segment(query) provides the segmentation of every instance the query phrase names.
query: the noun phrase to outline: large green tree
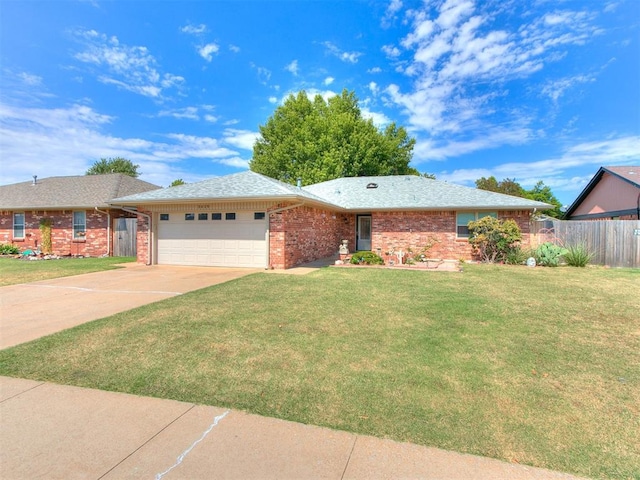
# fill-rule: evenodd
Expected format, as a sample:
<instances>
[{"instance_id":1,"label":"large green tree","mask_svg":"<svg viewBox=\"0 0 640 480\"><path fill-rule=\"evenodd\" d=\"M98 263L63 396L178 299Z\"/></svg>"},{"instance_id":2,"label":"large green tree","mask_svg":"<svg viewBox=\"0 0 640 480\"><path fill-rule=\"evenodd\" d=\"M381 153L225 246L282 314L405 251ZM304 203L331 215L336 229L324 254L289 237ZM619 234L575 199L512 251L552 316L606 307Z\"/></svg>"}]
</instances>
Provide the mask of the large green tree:
<instances>
[{"instance_id":1,"label":"large green tree","mask_svg":"<svg viewBox=\"0 0 640 480\"><path fill-rule=\"evenodd\" d=\"M483 177L475 181L477 189L486 190L520 197L538 201L554 205L554 208L543 211L542 213L555 218L561 218L563 214L561 210L562 204L555 196L551 190L551 188L540 181L530 190L526 190L514 179L507 178L499 182L494 176L487 178Z\"/></svg>"},{"instance_id":2,"label":"large green tree","mask_svg":"<svg viewBox=\"0 0 640 480\"><path fill-rule=\"evenodd\" d=\"M311 101L305 91L289 96L283 105L279 106L265 124L260 126L261 135L253 146L253 158L250 163L250 170L293 184L300 178L304 185L345 177L383 175L419 174L410 165L415 139L409 137L405 129L393 123L381 131L373 123L371 119L364 119L354 92L343 90L342 94L332 97L326 102L319 94Z\"/></svg>"},{"instance_id":3,"label":"large green tree","mask_svg":"<svg viewBox=\"0 0 640 480\"><path fill-rule=\"evenodd\" d=\"M121 157L117 157L115 158L102 158L98 161L97 161L87 170L86 175L91 175L115 173L122 173L133 177L137 177L141 174L138 171L139 165L135 164L129 160Z\"/></svg>"}]
</instances>

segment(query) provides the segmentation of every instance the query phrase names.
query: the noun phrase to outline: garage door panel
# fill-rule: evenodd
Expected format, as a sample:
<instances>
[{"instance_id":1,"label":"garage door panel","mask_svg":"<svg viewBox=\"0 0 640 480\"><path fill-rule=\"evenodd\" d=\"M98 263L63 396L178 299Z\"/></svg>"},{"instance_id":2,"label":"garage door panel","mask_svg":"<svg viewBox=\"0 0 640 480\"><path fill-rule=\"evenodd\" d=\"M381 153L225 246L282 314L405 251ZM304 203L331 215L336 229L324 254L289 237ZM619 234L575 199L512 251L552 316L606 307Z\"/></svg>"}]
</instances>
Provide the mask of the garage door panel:
<instances>
[{"instance_id":1,"label":"garage door panel","mask_svg":"<svg viewBox=\"0 0 640 480\"><path fill-rule=\"evenodd\" d=\"M267 245L266 238L267 220L253 220L253 212L238 212L236 216L237 220L200 221L196 220L186 221L182 215L171 215L171 221L160 221L158 229L158 263L163 264L188 265L223 266L265 267L267 262Z\"/></svg>"}]
</instances>

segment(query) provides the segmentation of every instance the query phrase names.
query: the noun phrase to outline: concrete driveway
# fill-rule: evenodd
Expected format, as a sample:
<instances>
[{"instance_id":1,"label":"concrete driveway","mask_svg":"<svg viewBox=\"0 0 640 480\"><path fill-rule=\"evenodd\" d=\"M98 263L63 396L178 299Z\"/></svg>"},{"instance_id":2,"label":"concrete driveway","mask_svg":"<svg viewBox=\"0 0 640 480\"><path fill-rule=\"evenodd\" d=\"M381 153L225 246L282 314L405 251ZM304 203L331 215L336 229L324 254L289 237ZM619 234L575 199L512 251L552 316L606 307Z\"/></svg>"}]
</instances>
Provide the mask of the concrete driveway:
<instances>
[{"instance_id":1,"label":"concrete driveway","mask_svg":"<svg viewBox=\"0 0 640 480\"><path fill-rule=\"evenodd\" d=\"M81 324L140 306L257 272L262 270L242 268L151 266L128 264L125 268L10 286L0 287L0 349L19 344Z\"/></svg>"}]
</instances>

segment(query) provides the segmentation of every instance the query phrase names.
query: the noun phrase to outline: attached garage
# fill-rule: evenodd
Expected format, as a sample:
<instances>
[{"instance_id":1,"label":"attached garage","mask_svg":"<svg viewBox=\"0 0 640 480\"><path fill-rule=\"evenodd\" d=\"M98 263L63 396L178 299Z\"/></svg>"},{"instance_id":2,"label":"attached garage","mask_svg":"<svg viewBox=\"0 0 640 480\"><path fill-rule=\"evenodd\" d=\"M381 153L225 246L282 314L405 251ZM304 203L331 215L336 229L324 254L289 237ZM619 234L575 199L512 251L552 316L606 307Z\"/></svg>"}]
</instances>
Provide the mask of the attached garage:
<instances>
[{"instance_id":1,"label":"attached garage","mask_svg":"<svg viewBox=\"0 0 640 480\"><path fill-rule=\"evenodd\" d=\"M268 242L268 220L264 212L243 211L233 212L212 212L160 213L158 217L157 244L157 264L180 265L265 268L267 264Z\"/></svg>"}]
</instances>

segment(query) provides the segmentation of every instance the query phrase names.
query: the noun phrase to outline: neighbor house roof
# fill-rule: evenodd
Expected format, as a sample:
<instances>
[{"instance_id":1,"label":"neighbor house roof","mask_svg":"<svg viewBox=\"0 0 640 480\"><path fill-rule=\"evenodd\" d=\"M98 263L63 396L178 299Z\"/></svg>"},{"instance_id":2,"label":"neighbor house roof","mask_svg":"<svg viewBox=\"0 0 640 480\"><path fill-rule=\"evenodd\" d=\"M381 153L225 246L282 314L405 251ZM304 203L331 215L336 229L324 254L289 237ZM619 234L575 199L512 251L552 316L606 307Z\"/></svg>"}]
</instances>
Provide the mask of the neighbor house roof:
<instances>
[{"instance_id":1,"label":"neighbor house roof","mask_svg":"<svg viewBox=\"0 0 640 480\"><path fill-rule=\"evenodd\" d=\"M0 210L41 209L60 209L106 207L111 199L125 195L159 189L159 186L119 173L112 174L51 177L13 184L0 186Z\"/></svg>"},{"instance_id":2,"label":"neighbor house roof","mask_svg":"<svg viewBox=\"0 0 640 480\"><path fill-rule=\"evenodd\" d=\"M305 190L349 210L400 210L423 209L472 209L476 210L491 209L545 209L553 207L548 204L508 195L463 186L412 175L397 176L353 177L337 179L304 187Z\"/></svg>"},{"instance_id":3,"label":"neighbor house roof","mask_svg":"<svg viewBox=\"0 0 640 480\"><path fill-rule=\"evenodd\" d=\"M640 166L610 166L606 167L601 167L596 173L576 199L566 211L563 218L569 218L589 195L602 179L605 174L609 174L622 181L640 189Z\"/></svg>"},{"instance_id":4,"label":"neighbor house roof","mask_svg":"<svg viewBox=\"0 0 640 480\"><path fill-rule=\"evenodd\" d=\"M114 199L111 203L119 205L128 205L162 203L171 203L204 200L252 200L275 199L307 200L312 202L326 204L326 201L302 189L251 171L243 172L209 179L195 183L176 186Z\"/></svg>"},{"instance_id":5,"label":"neighbor house roof","mask_svg":"<svg viewBox=\"0 0 640 480\"><path fill-rule=\"evenodd\" d=\"M244 172L210 179L196 183L167 188L114 199L111 203L115 205L128 205L185 202L203 200L238 200L271 199L302 201L348 210L360 210L461 209L543 209L552 208L549 204L429 179L417 176L387 176L342 178L299 188L251 171Z\"/></svg>"}]
</instances>

